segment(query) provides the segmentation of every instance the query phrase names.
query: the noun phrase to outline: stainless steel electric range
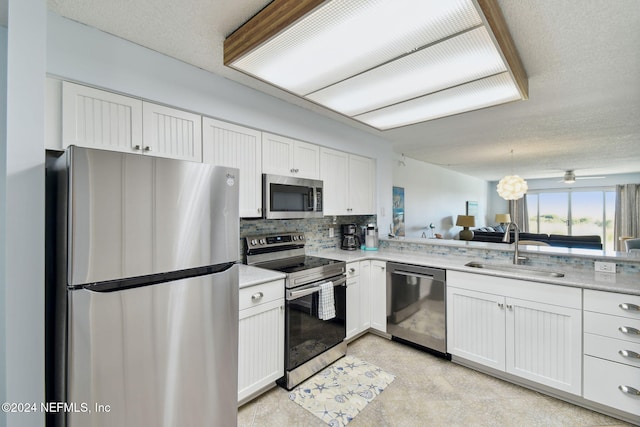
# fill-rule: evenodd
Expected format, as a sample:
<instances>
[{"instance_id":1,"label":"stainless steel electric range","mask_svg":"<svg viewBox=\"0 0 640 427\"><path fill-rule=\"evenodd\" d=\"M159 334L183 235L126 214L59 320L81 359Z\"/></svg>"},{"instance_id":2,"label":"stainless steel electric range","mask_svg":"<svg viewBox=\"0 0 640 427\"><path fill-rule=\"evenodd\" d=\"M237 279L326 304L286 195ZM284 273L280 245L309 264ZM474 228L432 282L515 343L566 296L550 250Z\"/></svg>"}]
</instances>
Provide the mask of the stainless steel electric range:
<instances>
[{"instance_id":1,"label":"stainless steel electric range","mask_svg":"<svg viewBox=\"0 0 640 427\"><path fill-rule=\"evenodd\" d=\"M277 383L289 390L346 354L346 345L344 341L346 334L346 262L337 260L305 255L305 233L288 233L276 235L246 237L246 264L285 273L285 375ZM335 317L323 321L318 314L321 284L332 282L335 306Z\"/></svg>"}]
</instances>

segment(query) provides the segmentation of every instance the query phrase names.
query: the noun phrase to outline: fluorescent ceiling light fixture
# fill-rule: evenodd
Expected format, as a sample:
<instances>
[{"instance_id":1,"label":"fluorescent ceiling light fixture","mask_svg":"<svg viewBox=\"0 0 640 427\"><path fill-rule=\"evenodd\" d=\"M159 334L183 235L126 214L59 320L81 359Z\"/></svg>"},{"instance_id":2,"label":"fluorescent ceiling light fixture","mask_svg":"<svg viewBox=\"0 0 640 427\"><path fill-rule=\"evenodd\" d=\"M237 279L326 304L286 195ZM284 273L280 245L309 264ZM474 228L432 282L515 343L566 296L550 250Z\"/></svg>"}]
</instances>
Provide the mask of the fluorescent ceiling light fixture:
<instances>
[{"instance_id":1,"label":"fluorescent ceiling light fixture","mask_svg":"<svg viewBox=\"0 0 640 427\"><path fill-rule=\"evenodd\" d=\"M448 116L488 107L519 99L519 92L513 87L513 83L507 73L502 74L479 80L435 93L353 117L354 118L378 129L384 130Z\"/></svg>"},{"instance_id":2,"label":"fluorescent ceiling light fixture","mask_svg":"<svg viewBox=\"0 0 640 427\"><path fill-rule=\"evenodd\" d=\"M387 129L528 97L526 76L518 58L495 0L275 0L225 40L225 64L297 95L380 129ZM511 85L512 89L487 90L498 75L502 85ZM442 110L423 105L433 100ZM443 99L447 93L457 97L449 103ZM400 111L412 111L406 118L399 118ZM381 118L384 112L393 115L394 120ZM427 113L421 118L415 114L418 109ZM470 99L484 94L491 97L484 99ZM470 100L462 106L460 99ZM466 87L472 92L462 94Z\"/></svg>"}]
</instances>

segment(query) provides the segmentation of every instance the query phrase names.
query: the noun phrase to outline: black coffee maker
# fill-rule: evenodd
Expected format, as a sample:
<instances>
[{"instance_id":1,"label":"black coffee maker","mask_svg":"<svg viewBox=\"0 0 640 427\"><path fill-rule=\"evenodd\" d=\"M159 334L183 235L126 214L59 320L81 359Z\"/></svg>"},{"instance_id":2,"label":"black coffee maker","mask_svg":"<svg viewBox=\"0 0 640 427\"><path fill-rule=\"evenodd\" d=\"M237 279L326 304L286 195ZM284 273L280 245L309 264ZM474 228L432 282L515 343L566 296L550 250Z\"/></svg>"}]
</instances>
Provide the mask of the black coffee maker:
<instances>
[{"instance_id":1,"label":"black coffee maker","mask_svg":"<svg viewBox=\"0 0 640 427\"><path fill-rule=\"evenodd\" d=\"M361 244L357 226L354 224L344 224L341 226L342 232L342 238L341 249L346 250L353 250L360 249Z\"/></svg>"}]
</instances>

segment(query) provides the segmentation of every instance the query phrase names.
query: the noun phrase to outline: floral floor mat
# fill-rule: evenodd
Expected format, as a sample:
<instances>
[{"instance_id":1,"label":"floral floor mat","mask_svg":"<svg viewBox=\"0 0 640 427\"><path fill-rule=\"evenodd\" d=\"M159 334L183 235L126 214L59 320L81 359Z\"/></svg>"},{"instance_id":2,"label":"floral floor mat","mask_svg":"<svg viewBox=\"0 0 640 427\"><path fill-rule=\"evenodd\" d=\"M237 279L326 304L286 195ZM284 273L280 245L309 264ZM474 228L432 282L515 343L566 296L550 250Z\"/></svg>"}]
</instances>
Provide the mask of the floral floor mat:
<instances>
[{"instance_id":1,"label":"floral floor mat","mask_svg":"<svg viewBox=\"0 0 640 427\"><path fill-rule=\"evenodd\" d=\"M306 381L290 392L289 398L325 422L332 427L345 426L394 380L395 376L374 365L368 363L356 357L347 355Z\"/></svg>"}]
</instances>

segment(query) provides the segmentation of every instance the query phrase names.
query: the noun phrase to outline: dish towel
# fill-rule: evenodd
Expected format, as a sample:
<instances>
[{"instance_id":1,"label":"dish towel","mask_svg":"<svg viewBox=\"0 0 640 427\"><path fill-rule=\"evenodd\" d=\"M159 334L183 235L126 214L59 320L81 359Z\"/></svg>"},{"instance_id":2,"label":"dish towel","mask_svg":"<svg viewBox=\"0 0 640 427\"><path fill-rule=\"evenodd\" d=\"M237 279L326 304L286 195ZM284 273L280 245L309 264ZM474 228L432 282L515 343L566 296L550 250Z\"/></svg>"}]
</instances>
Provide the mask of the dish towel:
<instances>
[{"instance_id":1,"label":"dish towel","mask_svg":"<svg viewBox=\"0 0 640 427\"><path fill-rule=\"evenodd\" d=\"M322 320L328 320L334 318L336 314L335 309L334 291L332 282L327 282L320 285L320 288L318 302L318 317Z\"/></svg>"}]
</instances>

